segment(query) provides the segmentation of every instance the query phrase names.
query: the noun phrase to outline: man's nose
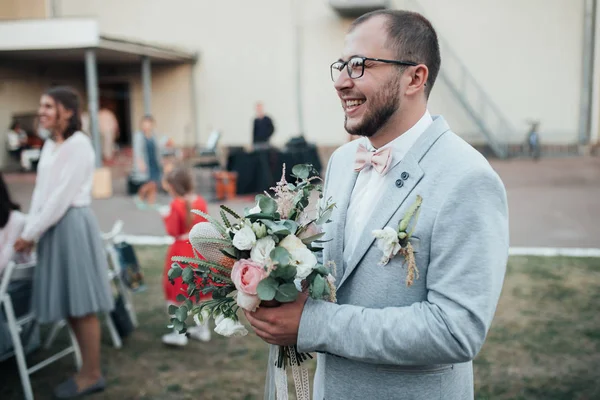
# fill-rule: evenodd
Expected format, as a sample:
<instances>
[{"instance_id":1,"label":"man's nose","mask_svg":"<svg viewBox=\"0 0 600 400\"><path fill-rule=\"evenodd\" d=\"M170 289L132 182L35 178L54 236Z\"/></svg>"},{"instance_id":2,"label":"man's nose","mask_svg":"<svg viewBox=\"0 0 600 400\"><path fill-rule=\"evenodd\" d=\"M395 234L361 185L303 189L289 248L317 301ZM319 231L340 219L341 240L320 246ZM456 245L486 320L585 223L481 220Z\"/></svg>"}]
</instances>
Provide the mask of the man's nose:
<instances>
[{"instance_id":1,"label":"man's nose","mask_svg":"<svg viewBox=\"0 0 600 400\"><path fill-rule=\"evenodd\" d=\"M354 80L349 76L347 68L343 68L339 75L335 81L334 86L337 91L340 91L345 89L352 88L354 85Z\"/></svg>"}]
</instances>

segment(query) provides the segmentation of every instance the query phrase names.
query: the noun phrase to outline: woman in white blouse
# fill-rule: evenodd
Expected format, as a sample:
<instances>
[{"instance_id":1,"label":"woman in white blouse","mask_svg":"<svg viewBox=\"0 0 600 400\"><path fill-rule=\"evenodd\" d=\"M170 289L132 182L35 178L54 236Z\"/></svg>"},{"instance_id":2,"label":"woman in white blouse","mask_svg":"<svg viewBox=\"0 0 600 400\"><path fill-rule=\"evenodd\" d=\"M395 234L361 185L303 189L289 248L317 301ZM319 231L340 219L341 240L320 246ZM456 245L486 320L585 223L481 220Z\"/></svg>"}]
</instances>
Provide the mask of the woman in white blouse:
<instances>
[{"instance_id":1,"label":"woman in white blouse","mask_svg":"<svg viewBox=\"0 0 600 400\"><path fill-rule=\"evenodd\" d=\"M49 323L64 319L68 321L77 339L82 355L82 368L75 376L55 388L54 394L58 398L71 398L105 389L105 382L100 369L100 326L96 313L112 310L114 303L108 280L108 266L96 218L90 208L95 156L90 139L81 131L80 106L79 97L75 91L66 87L55 87L46 92L40 99L39 117L41 126L51 132L52 136L44 144L38 166L37 179L27 222L21 237L14 246L16 250L29 250L37 240L37 264L34 280L33 306L40 323Z\"/></svg>"}]
</instances>

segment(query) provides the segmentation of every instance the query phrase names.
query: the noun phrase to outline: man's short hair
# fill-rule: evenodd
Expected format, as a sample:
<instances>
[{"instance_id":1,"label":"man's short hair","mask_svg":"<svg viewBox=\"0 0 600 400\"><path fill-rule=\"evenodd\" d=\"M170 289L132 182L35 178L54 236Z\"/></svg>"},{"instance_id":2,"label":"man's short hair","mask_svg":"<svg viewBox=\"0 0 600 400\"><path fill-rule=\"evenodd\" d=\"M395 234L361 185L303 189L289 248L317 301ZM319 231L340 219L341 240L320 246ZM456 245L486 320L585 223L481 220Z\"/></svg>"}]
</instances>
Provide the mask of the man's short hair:
<instances>
[{"instance_id":1,"label":"man's short hair","mask_svg":"<svg viewBox=\"0 0 600 400\"><path fill-rule=\"evenodd\" d=\"M428 67L429 73L425 93L428 98L438 74L441 63L441 59L438 40L436 32L429 20L420 14L415 12L400 10L378 10L363 15L351 23L350 32L359 25L376 16L384 16L387 20L388 39L386 45L396 51L398 60L414 62L424 64Z\"/></svg>"}]
</instances>

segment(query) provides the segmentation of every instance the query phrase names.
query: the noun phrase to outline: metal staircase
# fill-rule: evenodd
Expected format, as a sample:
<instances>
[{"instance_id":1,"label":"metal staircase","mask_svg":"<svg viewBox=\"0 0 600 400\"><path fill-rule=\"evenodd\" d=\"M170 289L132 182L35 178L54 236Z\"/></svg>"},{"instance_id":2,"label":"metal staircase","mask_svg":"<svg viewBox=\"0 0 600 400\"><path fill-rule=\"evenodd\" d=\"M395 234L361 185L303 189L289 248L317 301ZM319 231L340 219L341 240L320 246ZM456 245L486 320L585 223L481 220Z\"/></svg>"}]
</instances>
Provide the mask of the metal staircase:
<instances>
[{"instance_id":1,"label":"metal staircase","mask_svg":"<svg viewBox=\"0 0 600 400\"><path fill-rule=\"evenodd\" d=\"M488 145L496 156L503 159L509 157L509 138L515 137L515 130L505 116L487 93L475 79L466 66L447 43L441 37L439 41L443 57L442 67L438 76L449 89L486 139Z\"/></svg>"},{"instance_id":2,"label":"metal staircase","mask_svg":"<svg viewBox=\"0 0 600 400\"><path fill-rule=\"evenodd\" d=\"M517 138L518 134L507 118L500 109L493 101L491 97L477 81L467 67L446 40L438 33L438 37L442 59L442 65L438 77L446 85L470 118L481 132L495 156L503 159L511 156L509 149L509 142L511 138ZM410 9L425 15L427 14L417 1L413 0L404 1L396 0L389 6L398 9Z\"/></svg>"}]
</instances>

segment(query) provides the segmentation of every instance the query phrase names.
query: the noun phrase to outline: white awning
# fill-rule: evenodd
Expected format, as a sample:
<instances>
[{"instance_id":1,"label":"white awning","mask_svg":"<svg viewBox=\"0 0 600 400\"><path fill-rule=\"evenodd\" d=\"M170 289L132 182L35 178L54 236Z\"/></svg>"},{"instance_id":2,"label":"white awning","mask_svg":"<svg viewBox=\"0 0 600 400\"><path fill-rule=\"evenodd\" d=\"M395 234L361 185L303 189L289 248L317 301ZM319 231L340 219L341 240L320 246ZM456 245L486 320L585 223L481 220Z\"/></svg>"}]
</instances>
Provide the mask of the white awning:
<instances>
[{"instance_id":1,"label":"white awning","mask_svg":"<svg viewBox=\"0 0 600 400\"><path fill-rule=\"evenodd\" d=\"M51 62L79 62L83 60L87 49L95 49L98 63L125 64L138 63L141 56L149 57L153 64L192 63L197 60L197 54L169 46L150 44L101 34L97 20L92 19L72 18L64 19L22 20L0 22L0 58L42 61Z\"/></svg>"}]
</instances>

